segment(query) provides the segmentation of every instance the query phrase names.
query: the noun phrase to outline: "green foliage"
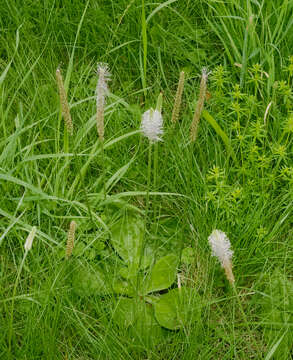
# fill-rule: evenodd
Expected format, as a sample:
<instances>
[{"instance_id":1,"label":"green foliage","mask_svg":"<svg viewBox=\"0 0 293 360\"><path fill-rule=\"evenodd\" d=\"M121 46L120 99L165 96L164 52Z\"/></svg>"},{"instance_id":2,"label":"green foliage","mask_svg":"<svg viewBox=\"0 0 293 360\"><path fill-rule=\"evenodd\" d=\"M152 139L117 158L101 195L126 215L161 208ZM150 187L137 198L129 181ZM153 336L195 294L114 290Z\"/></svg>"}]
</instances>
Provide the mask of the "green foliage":
<instances>
[{"instance_id":1,"label":"green foliage","mask_svg":"<svg viewBox=\"0 0 293 360\"><path fill-rule=\"evenodd\" d=\"M111 241L115 250L121 257L126 266L120 267L118 278L111 274L115 274L114 265L109 264L105 269L108 274L108 280L99 267L80 267L75 269L73 276L73 289L80 296L97 296L115 293L129 296L133 299L122 297L118 298L118 302L114 309L113 320L121 327L131 326L140 329L137 331L152 331L152 336L156 338L158 323L162 326L173 330L199 320L198 311L194 311L194 306L200 307L199 297L195 302L193 289L183 288L179 295L173 290L163 295L153 298L143 298L149 294L170 288L176 279L178 263L178 256L171 254L162 257L156 262L149 272L144 273L148 266L140 261L142 254L144 227L143 221L138 217L132 217L126 215L116 222L111 231L112 235ZM153 320L153 312L152 305L147 303L150 299L155 305L155 309L157 322ZM190 311L197 316L190 317ZM182 295L184 302L180 300ZM143 277L140 270L144 272ZM151 259L151 255L147 256Z\"/></svg>"},{"instance_id":2,"label":"green foliage","mask_svg":"<svg viewBox=\"0 0 293 360\"><path fill-rule=\"evenodd\" d=\"M201 307L201 300L198 295L195 289L183 287L181 289L177 288L172 290L167 293L162 295L159 300L155 304L155 314L156 318L160 325L166 328L171 330L175 330L193 323L200 321Z\"/></svg>"},{"instance_id":3,"label":"green foliage","mask_svg":"<svg viewBox=\"0 0 293 360\"><path fill-rule=\"evenodd\" d=\"M87 296L94 296L105 295L111 292L111 289L103 272L99 267L95 266L90 267L85 264L81 264L80 266L76 266L74 270L73 281L72 285L75 293L82 297Z\"/></svg>"},{"instance_id":4,"label":"green foliage","mask_svg":"<svg viewBox=\"0 0 293 360\"><path fill-rule=\"evenodd\" d=\"M245 85L245 80L247 76L247 69L257 63L262 65L266 70L269 75L268 85L266 89L270 94L274 81L278 78L279 74L278 68L281 60L278 54L281 53L284 58L291 55L288 51L292 48L292 39L288 39L288 35L292 30L293 23L290 17L293 7L292 1L286 1L278 0L273 2L267 1L260 2L249 0L244 2L228 1L217 1L207 0L203 2L207 5L206 19L209 24L211 29L217 36L219 45L225 48L224 55L232 67L236 63L240 64L241 68L239 75L241 87ZM254 67L254 81L260 75L258 67Z\"/></svg>"},{"instance_id":5,"label":"green foliage","mask_svg":"<svg viewBox=\"0 0 293 360\"><path fill-rule=\"evenodd\" d=\"M189 247L187 247L182 250L181 258L181 262L186 265L192 265L194 263L195 259L195 254L196 256L194 249Z\"/></svg>"},{"instance_id":6,"label":"green foliage","mask_svg":"<svg viewBox=\"0 0 293 360\"><path fill-rule=\"evenodd\" d=\"M153 310L151 305L146 303L140 298L133 299L125 298L120 298L117 303L114 310L113 317L113 321L117 324L119 329L128 329L131 337L135 339L143 339L143 341L148 343L150 348L159 343L163 340L164 336L161 326L156 320L153 314Z\"/></svg>"},{"instance_id":7,"label":"green foliage","mask_svg":"<svg viewBox=\"0 0 293 360\"><path fill-rule=\"evenodd\" d=\"M292 346L293 342L292 326L293 318L293 282L291 281L277 269L274 272L268 282L262 302L262 314L265 338L270 349L274 349L269 351L270 355L277 359L289 359L293 348Z\"/></svg>"},{"instance_id":8,"label":"green foliage","mask_svg":"<svg viewBox=\"0 0 293 360\"><path fill-rule=\"evenodd\" d=\"M173 254L169 254L158 260L155 264L151 270L150 274L146 278L144 281L144 294L147 294L151 292L163 290L169 288L174 282L176 278L178 261L178 257Z\"/></svg>"},{"instance_id":9,"label":"green foliage","mask_svg":"<svg viewBox=\"0 0 293 360\"><path fill-rule=\"evenodd\" d=\"M111 236L113 247L125 262L128 267L129 271L129 275L136 275L140 265L140 257L142 252L143 242L144 222L139 218L133 218L125 216L113 226L111 230L112 238Z\"/></svg>"},{"instance_id":10,"label":"green foliage","mask_svg":"<svg viewBox=\"0 0 293 360\"><path fill-rule=\"evenodd\" d=\"M291 288L293 171L292 163L293 105L292 8L292 1L165 1L161 2L122 0L44 2L12 0L0 2L0 24L2 30L0 44L0 297L0 358L31 359L225 359L262 358L255 352L258 347L266 358L289 357L292 322ZM229 234L234 252L233 264L239 298L247 317L248 327L244 325L219 265L216 269L210 260L207 238L213 228L223 229ZM139 136L141 114L156 103L159 92L163 100L164 136L155 151L153 187L147 188L147 142ZM96 131L95 112L96 64L99 60L109 63L112 78L105 116L104 156ZM208 92L196 143L190 147L188 137L202 67L209 68ZM59 64L66 79L68 97L75 131L73 137L67 137L60 114L54 73ZM179 121L173 129L170 122L178 75L181 70L185 71L185 84ZM26 259L14 295L13 290L23 255L23 242L34 224L38 229L33 247ZM65 245L69 222L74 219L77 224L75 247L71 259L65 260ZM284 269L282 274L270 275L272 268ZM8 349L7 336L12 333L12 350ZM8 321L13 301L14 307L12 324ZM149 189L149 206L146 212L146 195Z\"/></svg>"}]
</instances>

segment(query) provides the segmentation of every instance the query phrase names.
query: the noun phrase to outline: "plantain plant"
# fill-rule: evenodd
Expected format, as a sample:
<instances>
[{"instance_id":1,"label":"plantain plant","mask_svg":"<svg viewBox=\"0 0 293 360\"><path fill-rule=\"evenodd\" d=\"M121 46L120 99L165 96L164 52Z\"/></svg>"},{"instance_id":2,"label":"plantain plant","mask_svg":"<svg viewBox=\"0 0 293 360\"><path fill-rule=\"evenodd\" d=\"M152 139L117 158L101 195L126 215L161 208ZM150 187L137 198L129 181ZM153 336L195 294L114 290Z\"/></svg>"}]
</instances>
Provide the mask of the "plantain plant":
<instances>
[{"instance_id":1,"label":"plantain plant","mask_svg":"<svg viewBox=\"0 0 293 360\"><path fill-rule=\"evenodd\" d=\"M201 302L195 289L190 287L175 287L175 282L177 277L179 261L179 256L175 254L168 254L154 261L154 252L150 246L144 246L144 222L140 217L124 216L111 228L111 243L116 261L105 261L101 266L95 265L90 269L88 265L79 267L78 271L74 271L73 286L76 293L81 296L92 296L96 295L103 296L112 295L113 302L112 319L119 327L124 328L130 327L142 335L147 331L151 332L152 336L161 334L161 327L171 330L177 330L200 320Z\"/></svg>"}]
</instances>

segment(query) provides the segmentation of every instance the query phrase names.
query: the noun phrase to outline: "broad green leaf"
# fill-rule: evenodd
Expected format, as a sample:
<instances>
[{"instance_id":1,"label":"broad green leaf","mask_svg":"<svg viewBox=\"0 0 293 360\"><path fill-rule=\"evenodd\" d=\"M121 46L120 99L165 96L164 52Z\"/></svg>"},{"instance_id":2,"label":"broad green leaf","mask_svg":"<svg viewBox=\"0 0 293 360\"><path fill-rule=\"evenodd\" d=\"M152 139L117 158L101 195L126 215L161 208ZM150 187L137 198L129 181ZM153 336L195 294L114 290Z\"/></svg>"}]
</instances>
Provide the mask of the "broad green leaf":
<instances>
[{"instance_id":1,"label":"broad green leaf","mask_svg":"<svg viewBox=\"0 0 293 360\"><path fill-rule=\"evenodd\" d=\"M112 287L114 292L117 294L125 295L130 296L134 296L134 290L130 283L124 280L115 279L113 282Z\"/></svg>"},{"instance_id":2,"label":"broad green leaf","mask_svg":"<svg viewBox=\"0 0 293 360\"><path fill-rule=\"evenodd\" d=\"M87 266L83 266L76 269L73 273L73 278L72 282L73 288L75 293L82 297L97 295L103 295L111 293L111 290L107 282L105 277L100 269Z\"/></svg>"},{"instance_id":3,"label":"broad green leaf","mask_svg":"<svg viewBox=\"0 0 293 360\"><path fill-rule=\"evenodd\" d=\"M139 263L142 249L143 239L143 232L144 226L143 222L140 218L136 217L126 216L122 218L113 226L111 231L112 235L112 243L115 249L128 266L131 273L134 274L138 271Z\"/></svg>"},{"instance_id":4,"label":"broad green leaf","mask_svg":"<svg viewBox=\"0 0 293 360\"><path fill-rule=\"evenodd\" d=\"M118 301L118 303L115 307L113 316L113 320L117 323L119 327L124 328L126 328L132 325L134 325L136 318L136 304L135 299L133 299L121 297Z\"/></svg>"},{"instance_id":5,"label":"broad green leaf","mask_svg":"<svg viewBox=\"0 0 293 360\"><path fill-rule=\"evenodd\" d=\"M144 284L143 289L143 294L147 294L151 292L158 291L169 288L174 282L176 278L178 261L178 257L174 254L170 254L165 256L158 260L147 277Z\"/></svg>"},{"instance_id":6,"label":"broad green leaf","mask_svg":"<svg viewBox=\"0 0 293 360\"><path fill-rule=\"evenodd\" d=\"M122 297L118 300L118 304L114 307L113 320L124 333L126 328L129 331L132 339L137 339L141 343L142 340L145 344L156 344L161 340L163 333L162 329L155 319L153 312L153 307L145 302L143 298L133 298L131 299Z\"/></svg>"},{"instance_id":7,"label":"broad green leaf","mask_svg":"<svg viewBox=\"0 0 293 360\"><path fill-rule=\"evenodd\" d=\"M171 330L175 330L200 320L201 309L200 308L200 299L195 289L184 287L180 289L176 288L161 296L159 301L155 303L154 307L155 309L155 316L159 324L164 327Z\"/></svg>"}]
</instances>

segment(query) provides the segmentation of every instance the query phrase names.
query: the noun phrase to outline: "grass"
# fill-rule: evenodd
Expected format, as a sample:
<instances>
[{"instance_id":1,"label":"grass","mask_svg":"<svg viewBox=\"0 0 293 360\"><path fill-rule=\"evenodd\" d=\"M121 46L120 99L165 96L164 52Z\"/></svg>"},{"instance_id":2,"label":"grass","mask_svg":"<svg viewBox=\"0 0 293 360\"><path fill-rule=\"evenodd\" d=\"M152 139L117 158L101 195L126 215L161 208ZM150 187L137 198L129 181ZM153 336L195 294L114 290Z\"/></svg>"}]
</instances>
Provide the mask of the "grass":
<instances>
[{"instance_id":1,"label":"grass","mask_svg":"<svg viewBox=\"0 0 293 360\"><path fill-rule=\"evenodd\" d=\"M292 1L184 1L168 1L156 3L125 0L113 1L64 1L62 7L51 1L39 3L15 0L0 4L2 36L0 50L0 259L0 358L7 359L286 359L292 358L292 262L292 202L293 198L292 141L292 32ZM159 325L153 314L157 301L178 287L175 278L160 291L142 295L143 303L137 297L159 260L174 253L180 261L176 266L183 287L191 288L194 293L179 309L183 325L175 331ZM146 224L143 247L151 264L136 277L136 293L126 293L138 270L127 265L132 252L141 250L136 242L123 256L113 240L112 230L124 218L120 233L127 233L140 220ZM96 131L95 112L96 64L101 61L109 64L112 76L105 114L105 140L102 148ZM219 264L211 255L207 239L213 229L222 229L232 242L236 293L229 285ZM148 140L139 133L142 113L155 105L161 90L163 94L164 141L154 145L150 154ZM208 92L195 143L189 141L190 127L198 97L201 71L204 66L213 71L208 80ZM64 76L74 128L73 137L67 134L61 114L55 75L59 64ZM179 120L174 127L171 118L180 70L185 71L185 84ZM65 259L67 233L72 219L77 223L75 244L72 259ZM38 229L31 249L26 255L23 244L34 225ZM194 298L201 306L201 316L195 321L191 320L195 310Z\"/></svg>"}]
</instances>

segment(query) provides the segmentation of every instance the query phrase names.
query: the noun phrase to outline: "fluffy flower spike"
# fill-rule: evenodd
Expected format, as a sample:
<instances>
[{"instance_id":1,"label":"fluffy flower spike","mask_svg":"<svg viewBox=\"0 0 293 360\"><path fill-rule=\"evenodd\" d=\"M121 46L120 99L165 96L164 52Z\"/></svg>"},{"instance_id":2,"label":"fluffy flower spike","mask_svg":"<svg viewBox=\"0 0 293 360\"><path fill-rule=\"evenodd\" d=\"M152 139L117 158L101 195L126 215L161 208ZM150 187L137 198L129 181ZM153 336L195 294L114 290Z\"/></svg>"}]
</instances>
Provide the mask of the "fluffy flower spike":
<instances>
[{"instance_id":1,"label":"fluffy flower spike","mask_svg":"<svg viewBox=\"0 0 293 360\"><path fill-rule=\"evenodd\" d=\"M225 271L226 276L228 280L232 285L235 281L234 276L232 270L232 260L233 252L231 249L231 245L230 241L225 233L220 230L213 230L213 231L209 237L208 240L212 250L212 255L218 258L221 264Z\"/></svg>"},{"instance_id":2,"label":"fluffy flower spike","mask_svg":"<svg viewBox=\"0 0 293 360\"><path fill-rule=\"evenodd\" d=\"M96 91L97 91L97 93L101 92L102 89L103 91L106 96L109 92L107 82L111 80L111 75L108 64L106 63L102 63L102 62L97 64L97 73L99 78Z\"/></svg>"},{"instance_id":3,"label":"fluffy flower spike","mask_svg":"<svg viewBox=\"0 0 293 360\"><path fill-rule=\"evenodd\" d=\"M163 134L163 119L160 111L159 110L155 110L151 108L151 109L147 110L142 116L142 118L141 129L143 133L151 142L155 142L163 140L159 136Z\"/></svg>"},{"instance_id":4,"label":"fluffy flower spike","mask_svg":"<svg viewBox=\"0 0 293 360\"><path fill-rule=\"evenodd\" d=\"M106 63L98 63L97 72L98 76L98 80L96 90L96 117L98 134L101 141L105 140L104 139L104 111L106 100L106 96L108 95L109 91L107 83L110 80L111 76L108 66Z\"/></svg>"}]
</instances>

